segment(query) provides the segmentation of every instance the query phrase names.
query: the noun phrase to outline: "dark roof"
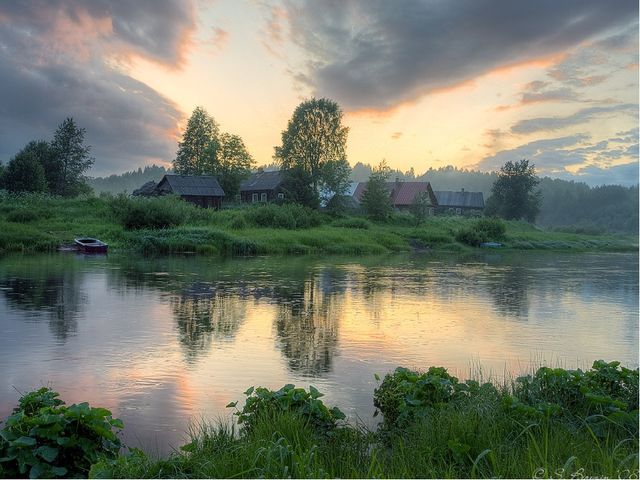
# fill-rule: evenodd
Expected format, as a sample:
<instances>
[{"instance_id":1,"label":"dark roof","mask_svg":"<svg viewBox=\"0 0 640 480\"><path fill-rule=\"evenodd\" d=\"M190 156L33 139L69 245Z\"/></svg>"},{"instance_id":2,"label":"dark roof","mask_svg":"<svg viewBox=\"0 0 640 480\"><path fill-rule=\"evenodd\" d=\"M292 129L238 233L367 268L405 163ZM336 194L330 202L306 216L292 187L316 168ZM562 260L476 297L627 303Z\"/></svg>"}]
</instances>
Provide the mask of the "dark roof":
<instances>
[{"instance_id":1,"label":"dark roof","mask_svg":"<svg viewBox=\"0 0 640 480\"><path fill-rule=\"evenodd\" d=\"M452 191L435 191L438 203L438 205L442 207L473 208L477 208L481 209L485 206L482 192Z\"/></svg>"},{"instance_id":2,"label":"dark roof","mask_svg":"<svg viewBox=\"0 0 640 480\"><path fill-rule=\"evenodd\" d=\"M148 181L139 188L133 191L132 194L134 196L152 196L157 195L156 189L157 185L155 181Z\"/></svg>"},{"instance_id":3,"label":"dark roof","mask_svg":"<svg viewBox=\"0 0 640 480\"><path fill-rule=\"evenodd\" d=\"M165 185L169 187L168 190L175 194L182 196L222 196L226 195L215 177L211 176L181 175L175 175L165 175L162 180L158 183L157 190L166 190Z\"/></svg>"},{"instance_id":4,"label":"dark roof","mask_svg":"<svg viewBox=\"0 0 640 480\"><path fill-rule=\"evenodd\" d=\"M284 178L280 171L264 171L262 172L257 172L253 174L247 179L240 183L240 191L267 190L274 190L281 184Z\"/></svg>"}]
</instances>

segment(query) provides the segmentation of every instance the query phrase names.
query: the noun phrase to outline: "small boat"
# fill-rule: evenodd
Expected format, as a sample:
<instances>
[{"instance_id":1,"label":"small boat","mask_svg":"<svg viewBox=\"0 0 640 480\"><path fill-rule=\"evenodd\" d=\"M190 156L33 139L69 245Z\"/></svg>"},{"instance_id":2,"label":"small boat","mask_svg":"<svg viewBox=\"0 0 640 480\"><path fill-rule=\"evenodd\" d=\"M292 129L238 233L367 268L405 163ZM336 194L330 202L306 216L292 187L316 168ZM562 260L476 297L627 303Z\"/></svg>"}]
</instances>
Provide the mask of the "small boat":
<instances>
[{"instance_id":1,"label":"small boat","mask_svg":"<svg viewBox=\"0 0 640 480\"><path fill-rule=\"evenodd\" d=\"M499 248L503 247L503 244L496 242L484 242L479 245L482 248Z\"/></svg>"},{"instance_id":2,"label":"small boat","mask_svg":"<svg viewBox=\"0 0 640 480\"><path fill-rule=\"evenodd\" d=\"M85 253L107 253L108 245L100 240L93 238L85 237L83 238L76 238L74 241L78 251Z\"/></svg>"}]
</instances>

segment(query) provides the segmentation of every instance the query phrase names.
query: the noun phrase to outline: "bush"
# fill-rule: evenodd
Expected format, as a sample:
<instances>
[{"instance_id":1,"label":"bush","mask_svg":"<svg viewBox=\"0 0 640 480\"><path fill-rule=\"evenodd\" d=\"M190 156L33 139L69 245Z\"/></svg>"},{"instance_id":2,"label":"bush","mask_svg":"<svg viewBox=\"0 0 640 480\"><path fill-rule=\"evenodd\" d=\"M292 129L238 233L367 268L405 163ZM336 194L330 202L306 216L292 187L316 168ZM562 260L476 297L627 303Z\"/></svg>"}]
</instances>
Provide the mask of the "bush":
<instances>
[{"instance_id":1,"label":"bush","mask_svg":"<svg viewBox=\"0 0 640 480\"><path fill-rule=\"evenodd\" d=\"M461 230L456 233L456 240L471 246L478 246L482 243L501 240L504 238L506 231L506 225L500 220L496 218L482 218L475 221L471 226Z\"/></svg>"},{"instance_id":2,"label":"bush","mask_svg":"<svg viewBox=\"0 0 640 480\"><path fill-rule=\"evenodd\" d=\"M265 415L269 415L286 412L297 414L308 420L313 428L320 433L328 433L337 426L337 421L345 418L345 414L336 407L329 409L319 398L324 395L311 385L308 392L302 388L296 388L291 384L287 384L276 392L263 387L251 387L244 393L247 397L244 407L235 413L238 417L238 423L248 431L252 429L255 423L263 419ZM237 402L231 402L227 407L236 407Z\"/></svg>"},{"instance_id":3,"label":"bush","mask_svg":"<svg viewBox=\"0 0 640 480\"><path fill-rule=\"evenodd\" d=\"M193 211L199 207L189 204L175 197L137 198L128 198L123 193L110 200L110 208L119 222L127 229L159 229L171 227L183 224L190 218L197 213Z\"/></svg>"},{"instance_id":4,"label":"bush","mask_svg":"<svg viewBox=\"0 0 640 480\"><path fill-rule=\"evenodd\" d=\"M305 229L321 225L323 222L323 216L318 212L310 208L295 204L285 204L281 205L267 204L248 209L245 214L245 218L248 223L257 227L289 229Z\"/></svg>"},{"instance_id":5,"label":"bush","mask_svg":"<svg viewBox=\"0 0 640 480\"><path fill-rule=\"evenodd\" d=\"M585 419L596 433L602 433L605 427L617 425L632 429L637 436L638 430L638 383L639 373L638 369L632 370L620 366L620 362L608 363L602 360L597 360L589 371L542 367L533 375L519 377L514 384L512 395L506 398L505 402L508 407L520 414L528 416L563 416L572 418Z\"/></svg>"},{"instance_id":6,"label":"bush","mask_svg":"<svg viewBox=\"0 0 640 480\"><path fill-rule=\"evenodd\" d=\"M6 420L0 434L0 478L23 478L86 477L92 464L103 458L116 458L121 444L113 430L123 428L122 421L112 418L110 411L102 408L91 408L87 403L75 404L68 407L58 398L59 394L47 388L41 388L22 397L11 415Z\"/></svg>"},{"instance_id":7,"label":"bush","mask_svg":"<svg viewBox=\"0 0 640 480\"><path fill-rule=\"evenodd\" d=\"M41 216L40 213L30 209L23 208L19 208L14 210L7 215L6 219L11 222L18 223L28 223L36 220L42 217Z\"/></svg>"},{"instance_id":8,"label":"bush","mask_svg":"<svg viewBox=\"0 0 640 480\"><path fill-rule=\"evenodd\" d=\"M366 230L371 227L371 223L364 218L356 217L350 217L342 219L336 220L330 224L335 227L357 229L361 229Z\"/></svg>"},{"instance_id":9,"label":"bush","mask_svg":"<svg viewBox=\"0 0 640 480\"><path fill-rule=\"evenodd\" d=\"M390 428L405 427L417 419L425 416L431 410L442 406L454 400L458 401L474 397L481 393L497 397L497 390L490 384L480 385L477 381L469 380L461 384L456 377L450 375L444 367L430 367L426 373L419 373L399 366L392 374L387 374L378 388L374 392L374 405L383 414L385 427Z\"/></svg>"}]
</instances>

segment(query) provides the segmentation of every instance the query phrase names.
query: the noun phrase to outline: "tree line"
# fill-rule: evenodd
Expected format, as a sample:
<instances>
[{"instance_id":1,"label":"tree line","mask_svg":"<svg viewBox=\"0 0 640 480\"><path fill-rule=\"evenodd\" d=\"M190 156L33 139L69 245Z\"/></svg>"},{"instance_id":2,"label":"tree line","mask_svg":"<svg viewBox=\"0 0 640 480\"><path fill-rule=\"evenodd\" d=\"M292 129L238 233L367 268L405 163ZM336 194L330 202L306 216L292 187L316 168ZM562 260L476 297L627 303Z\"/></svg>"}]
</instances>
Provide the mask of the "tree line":
<instances>
[{"instance_id":1,"label":"tree line","mask_svg":"<svg viewBox=\"0 0 640 480\"><path fill-rule=\"evenodd\" d=\"M507 162L498 172L484 173L450 167L432 168L418 176L413 168L405 172L390 169L384 160L376 167L358 163L351 169L346 157L346 145L349 129L342 124L343 114L337 102L324 98L313 98L299 103L281 136L281 144L274 147L273 166L283 171L285 198L289 201L316 208L322 203L339 212L350 181L368 181L362 201L363 210L372 218L382 220L393 212L385 182L395 178L405 181L429 181L435 190L453 190L482 191L486 200L486 214L511 219L523 219L549 227L575 226L592 231L638 232L638 187L605 186L593 188L581 183L538 177L534 165L525 159ZM90 180L84 174L94 163L89 146L84 145L85 129L78 127L72 118L67 118L60 124L51 141L30 141L4 168L0 164L0 187L12 192L41 192L68 197L92 191L87 181L97 190L118 191L118 184L131 191L149 179L158 180L169 170L154 166L117 176ZM230 201L238 197L241 181L255 171L256 163L240 136L222 132L214 118L202 107L196 107L189 119L173 163L173 172L180 174L216 176ZM414 209L424 214L427 205L418 198Z\"/></svg>"},{"instance_id":2,"label":"tree line","mask_svg":"<svg viewBox=\"0 0 640 480\"><path fill-rule=\"evenodd\" d=\"M38 192L67 197L72 197L84 193L90 193L84 174L93 164L94 160L90 155L91 146L84 146L85 129L78 127L72 118L66 118L58 127L51 141L39 140L31 141L14 156L5 168L0 165L0 187L12 192Z\"/></svg>"}]
</instances>

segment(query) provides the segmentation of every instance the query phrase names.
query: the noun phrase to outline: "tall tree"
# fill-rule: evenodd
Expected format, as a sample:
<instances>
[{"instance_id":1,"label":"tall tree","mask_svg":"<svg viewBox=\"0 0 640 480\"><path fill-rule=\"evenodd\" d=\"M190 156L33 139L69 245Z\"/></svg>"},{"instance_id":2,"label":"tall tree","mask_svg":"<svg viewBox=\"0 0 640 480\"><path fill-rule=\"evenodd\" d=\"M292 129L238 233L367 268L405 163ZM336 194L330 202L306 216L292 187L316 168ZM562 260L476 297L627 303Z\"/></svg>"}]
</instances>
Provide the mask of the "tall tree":
<instances>
[{"instance_id":1,"label":"tall tree","mask_svg":"<svg viewBox=\"0 0 640 480\"><path fill-rule=\"evenodd\" d=\"M226 199L233 199L239 192L240 183L244 178L248 177L255 162L246 147L241 136L224 133L220 135L219 142L211 142L209 150L211 167L211 173L217 176L220 183L224 191Z\"/></svg>"},{"instance_id":2,"label":"tall tree","mask_svg":"<svg viewBox=\"0 0 640 480\"><path fill-rule=\"evenodd\" d=\"M173 162L174 171L179 174L188 175L196 175L211 174L213 167L212 162L215 158L215 152L219 146L219 126L203 107L196 107L188 121L186 130L183 135L183 140L179 143L177 155Z\"/></svg>"},{"instance_id":3,"label":"tall tree","mask_svg":"<svg viewBox=\"0 0 640 480\"><path fill-rule=\"evenodd\" d=\"M535 190L540 181L536 174L535 166L525 159L516 162L508 161L502 167L492 188L492 195L488 198L484 214L491 215L497 215L506 219L525 219L530 222L534 222L540 208L541 196L539 191Z\"/></svg>"},{"instance_id":4,"label":"tall tree","mask_svg":"<svg viewBox=\"0 0 640 480\"><path fill-rule=\"evenodd\" d=\"M47 189L47 185L43 166L33 152L23 150L16 155L9 163L4 174L2 179L4 188L11 192L45 192Z\"/></svg>"},{"instance_id":5,"label":"tall tree","mask_svg":"<svg viewBox=\"0 0 640 480\"><path fill-rule=\"evenodd\" d=\"M55 151L49 142L42 140L38 140L36 141L31 141L22 149L20 153L27 153L31 154L39 161L43 168L49 191L54 194L56 193L56 189L61 183L61 164Z\"/></svg>"},{"instance_id":6,"label":"tall tree","mask_svg":"<svg viewBox=\"0 0 640 480\"><path fill-rule=\"evenodd\" d=\"M315 191L332 183L335 193L343 193L348 184L348 179L341 175L331 178L332 173L341 172L347 163L345 149L349 128L342 125L342 111L336 102L324 98L318 99L314 98L303 102L296 108L286 130L282 132L282 145L275 148L274 158L283 170L294 169L307 172L310 178L312 187ZM335 168L331 167L331 163L340 164Z\"/></svg>"},{"instance_id":7,"label":"tall tree","mask_svg":"<svg viewBox=\"0 0 640 480\"><path fill-rule=\"evenodd\" d=\"M386 220L392 212L393 208L387 184L387 179L390 173L390 169L387 164L386 160L382 160L378 167L374 168L367 183L360 202L366 214L374 220Z\"/></svg>"},{"instance_id":8,"label":"tall tree","mask_svg":"<svg viewBox=\"0 0 640 480\"><path fill-rule=\"evenodd\" d=\"M55 159L48 168L51 168L51 176L56 170L57 184L49 186L51 193L66 196L72 196L86 190L84 172L93 165L94 159L89 155L91 147L84 144L85 129L77 126L72 118L67 118L60 125L55 133L51 146Z\"/></svg>"}]
</instances>

